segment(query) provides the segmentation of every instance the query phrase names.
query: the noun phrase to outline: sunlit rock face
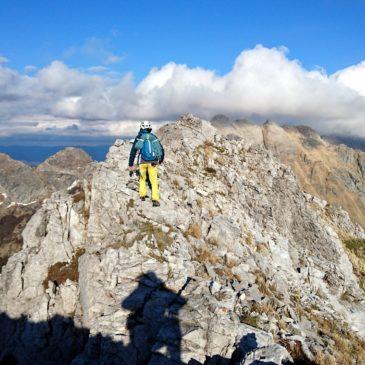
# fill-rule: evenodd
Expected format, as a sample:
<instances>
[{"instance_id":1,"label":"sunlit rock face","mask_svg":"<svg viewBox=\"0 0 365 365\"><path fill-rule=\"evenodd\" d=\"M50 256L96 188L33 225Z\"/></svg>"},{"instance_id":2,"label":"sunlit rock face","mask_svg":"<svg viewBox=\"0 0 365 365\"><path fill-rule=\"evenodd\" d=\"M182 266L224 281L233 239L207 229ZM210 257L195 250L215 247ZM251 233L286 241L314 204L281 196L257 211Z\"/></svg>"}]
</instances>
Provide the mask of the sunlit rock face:
<instances>
[{"instance_id":1,"label":"sunlit rock face","mask_svg":"<svg viewBox=\"0 0 365 365\"><path fill-rule=\"evenodd\" d=\"M21 363L86 364L259 364L287 364L299 360L316 363L321 359L345 361L352 356L364 356L359 350L356 355L340 351L337 331L342 331L341 342L361 349L365 317L364 293L342 242L348 238L362 242L365 238L363 229L351 220L346 212L302 191L291 168L281 163L267 147L223 134L210 123L185 114L175 123L164 126L157 132L166 150L166 159L159 169L160 179L161 207L152 207L151 200L139 201L136 178L126 171L131 142L116 140L105 161L96 166L90 178L81 179L66 191L54 193L32 217L23 232L24 249L10 257L0 275L0 359Z\"/></svg>"},{"instance_id":2,"label":"sunlit rock face","mask_svg":"<svg viewBox=\"0 0 365 365\"><path fill-rule=\"evenodd\" d=\"M344 145L331 144L310 127L302 126L286 126L282 127L273 122L267 122L262 125L253 124L244 120L232 121L223 116L217 116L211 120L213 125L217 127L221 133L230 138L241 138L245 146L260 146L269 150L285 164L290 166L295 174L301 189L334 205L340 206L350 214L351 219L365 227L365 152L355 150Z\"/></svg>"}]
</instances>

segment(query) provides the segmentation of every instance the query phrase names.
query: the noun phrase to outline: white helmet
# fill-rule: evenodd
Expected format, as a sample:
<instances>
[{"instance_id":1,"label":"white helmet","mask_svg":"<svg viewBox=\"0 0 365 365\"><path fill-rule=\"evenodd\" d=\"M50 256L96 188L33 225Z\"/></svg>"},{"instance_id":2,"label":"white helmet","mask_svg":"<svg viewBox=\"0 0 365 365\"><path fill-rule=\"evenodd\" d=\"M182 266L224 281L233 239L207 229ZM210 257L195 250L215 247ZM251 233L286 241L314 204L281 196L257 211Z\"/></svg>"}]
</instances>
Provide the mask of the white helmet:
<instances>
[{"instance_id":1,"label":"white helmet","mask_svg":"<svg viewBox=\"0 0 365 365\"><path fill-rule=\"evenodd\" d=\"M140 128L143 129L152 129L151 123L148 121L142 121L140 124Z\"/></svg>"}]
</instances>

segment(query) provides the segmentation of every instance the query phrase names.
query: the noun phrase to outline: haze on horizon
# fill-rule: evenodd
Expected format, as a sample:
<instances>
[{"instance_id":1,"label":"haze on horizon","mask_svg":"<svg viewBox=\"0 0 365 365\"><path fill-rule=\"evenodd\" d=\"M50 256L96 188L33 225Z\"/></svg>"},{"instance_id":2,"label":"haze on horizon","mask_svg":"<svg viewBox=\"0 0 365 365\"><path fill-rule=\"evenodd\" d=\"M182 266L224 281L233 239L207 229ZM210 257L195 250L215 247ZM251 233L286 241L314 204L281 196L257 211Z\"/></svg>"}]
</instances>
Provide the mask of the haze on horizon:
<instances>
[{"instance_id":1,"label":"haze on horizon","mask_svg":"<svg viewBox=\"0 0 365 365\"><path fill-rule=\"evenodd\" d=\"M208 120L219 112L234 118L244 117L256 121L273 119L281 123L309 125L322 133L365 138L365 31L363 21L365 3L360 1L278 1L268 2L261 0L248 3L215 1L179 1L172 3L165 1L131 3L108 0L101 4L87 1L54 3L33 1L26 2L5 0L2 4L0 46L0 140L18 140L24 143L33 141L82 140L96 141L107 137L134 134L140 119L151 119L158 125L175 119L183 113L190 112Z\"/></svg>"}]
</instances>

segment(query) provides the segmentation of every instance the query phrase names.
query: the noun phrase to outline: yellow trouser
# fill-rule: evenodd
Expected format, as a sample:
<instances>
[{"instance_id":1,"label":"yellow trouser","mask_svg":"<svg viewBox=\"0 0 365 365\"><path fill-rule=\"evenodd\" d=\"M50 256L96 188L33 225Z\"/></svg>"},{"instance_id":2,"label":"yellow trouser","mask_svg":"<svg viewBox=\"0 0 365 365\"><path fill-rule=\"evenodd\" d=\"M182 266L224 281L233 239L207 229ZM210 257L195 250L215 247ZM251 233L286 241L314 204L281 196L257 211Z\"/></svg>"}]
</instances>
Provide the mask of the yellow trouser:
<instances>
[{"instance_id":1,"label":"yellow trouser","mask_svg":"<svg viewBox=\"0 0 365 365\"><path fill-rule=\"evenodd\" d=\"M152 200L160 201L159 200L158 184L157 173L157 165L152 167L151 163L144 163L139 165L140 174L139 185L139 191L140 197L145 197L147 194L146 180L147 176L147 170L152 189Z\"/></svg>"}]
</instances>

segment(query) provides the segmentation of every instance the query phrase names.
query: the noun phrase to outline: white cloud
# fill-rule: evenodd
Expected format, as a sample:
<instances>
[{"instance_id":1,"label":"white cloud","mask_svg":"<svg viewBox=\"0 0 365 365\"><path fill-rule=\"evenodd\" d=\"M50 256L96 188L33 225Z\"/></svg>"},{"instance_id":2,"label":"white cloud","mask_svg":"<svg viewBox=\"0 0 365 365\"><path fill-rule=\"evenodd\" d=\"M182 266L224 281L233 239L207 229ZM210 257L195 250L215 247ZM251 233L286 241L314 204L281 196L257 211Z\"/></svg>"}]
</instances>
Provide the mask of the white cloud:
<instances>
[{"instance_id":1,"label":"white cloud","mask_svg":"<svg viewBox=\"0 0 365 365\"><path fill-rule=\"evenodd\" d=\"M332 76L340 82L358 92L360 95L365 96L365 60L357 65L351 66L336 73Z\"/></svg>"},{"instance_id":2,"label":"white cloud","mask_svg":"<svg viewBox=\"0 0 365 365\"><path fill-rule=\"evenodd\" d=\"M0 55L0 64L4 64L9 62L9 60L5 57Z\"/></svg>"},{"instance_id":3,"label":"white cloud","mask_svg":"<svg viewBox=\"0 0 365 365\"><path fill-rule=\"evenodd\" d=\"M110 53L105 59L104 62L106 64L115 64L121 62L123 58L124 57L113 54Z\"/></svg>"},{"instance_id":4,"label":"white cloud","mask_svg":"<svg viewBox=\"0 0 365 365\"><path fill-rule=\"evenodd\" d=\"M92 73L101 73L105 72L109 70L108 67L100 65L96 66L93 66L88 68L87 70Z\"/></svg>"},{"instance_id":5,"label":"white cloud","mask_svg":"<svg viewBox=\"0 0 365 365\"><path fill-rule=\"evenodd\" d=\"M67 59L75 58L80 56L85 57L85 56L89 59L98 61L106 65L115 64L121 62L125 57L125 55L118 55L111 51L111 40L107 38L90 37L82 44L78 46L73 46L65 50L63 56Z\"/></svg>"},{"instance_id":6,"label":"white cloud","mask_svg":"<svg viewBox=\"0 0 365 365\"><path fill-rule=\"evenodd\" d=\"M132 75L128 74L117 80L105 74L93 74L103 68L83 71L71 68L57 60L30 76L22 74L0 65L0 133L7 134L33 131L37 133L45 128L66 133L97 134L113 134L130 133L136 130L136 120L141 119L150 119L160 122L174 119L183 112L191 112L208 119L217 113L224 113L233 117L252 117L259 119L273 118L280 122L292 122L310 125L321 132L351 134L365 137L365 61L328 76L323 69L307 70L296 60L289 59L287 49L282 47L269 49L262 46L243 51L236 59L230 72L220 77L214 71L201 68L193 68L171 62L159 68L153 68L137 86L133 84Z\"/></svg>"},{"instance_id":7,"label":"white cloud","mask_svg":"<svg viewBox=\"0 0 365 365\"><path fill-rule=\"evenodd\" d=\"M33 65L28 65L24 67L24 72L27 73L35 72L38 69L37 66Z\"/></svg>"}]
</instances>

